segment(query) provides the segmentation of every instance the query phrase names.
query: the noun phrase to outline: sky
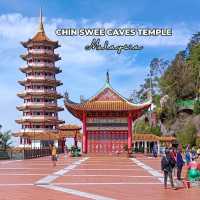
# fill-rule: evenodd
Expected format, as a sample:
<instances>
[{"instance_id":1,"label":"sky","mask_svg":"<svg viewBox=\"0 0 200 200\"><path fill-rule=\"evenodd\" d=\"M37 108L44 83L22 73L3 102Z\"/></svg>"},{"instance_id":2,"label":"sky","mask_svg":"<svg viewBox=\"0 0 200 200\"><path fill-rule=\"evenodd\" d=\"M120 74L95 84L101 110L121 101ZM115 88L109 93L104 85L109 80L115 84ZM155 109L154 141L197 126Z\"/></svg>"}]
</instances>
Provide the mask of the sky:
<instances>
[{"instance_id":1,"label":"sky","mask_svg":"<svg viewBox=\"0 0 200 200\"><path fill-rule=\"evenodd\" d=\"M132 90L137 89L143 82L149 70L149 64L154 57L172 60L179 51L184 49L192 35L200 30L200 0L169 0L165 1L157 0L152 1L146 0L80 0L59 0L55 1L39 0L30 1L24 0L0 0L0 122L4 130L11 130L15 132L20 129L20 125L15 124L15 119L19 119L23 114L16 109L16 106L21 105L23 101L16 94L21 91L23 91L23 87L16 82L25 78L24 74L19 71L19 67L24 66L25 63L19 56L27 51L19 42L25 41L34 36L38 28L39 14L40 6L43 10L45 31L49 38L53 40L58 40L61 45L56 51L63 59L55 64L60 67L63 72L57 76L57 79L62 80L63 86L58 87L58 91L63 94L67 90L71 100L79 102L80 94L87 98L94 95L104 84L107 68L110 73L111 84L119 93L126 97L130 95ZM59 37L55 35L55 31L56 27L71 28L79 28L88 27L95 28L110 27L115 28L124 27L173 28L173 36L169 37L109 37L109 42L115 44L131 43L135 44L144 45L144 50L135 52L123 52L119 55L115 52L110 52L85 51L83 47L91 42L92 37ZM58 115L62 119L67 123L81 123L65 110ZM64 107L63 100L59 100L59 104ZM106 39L102 37L102 42Z\"/></svg>"}]
</instances>

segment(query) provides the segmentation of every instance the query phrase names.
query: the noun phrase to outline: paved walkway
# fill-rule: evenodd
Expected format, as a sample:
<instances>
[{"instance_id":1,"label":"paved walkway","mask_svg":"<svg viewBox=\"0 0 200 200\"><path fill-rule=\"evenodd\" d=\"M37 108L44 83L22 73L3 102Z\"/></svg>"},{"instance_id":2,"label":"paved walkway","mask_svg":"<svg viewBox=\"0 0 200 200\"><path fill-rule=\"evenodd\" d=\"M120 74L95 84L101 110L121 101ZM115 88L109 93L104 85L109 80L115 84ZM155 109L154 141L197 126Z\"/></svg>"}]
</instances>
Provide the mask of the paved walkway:
<instances>
[{"instance_id":1,"label":"paved walkway","mask_svg":"<svg viewBox=\"0 0 200 200\"><path fill-rule=\"evenodd\" d=\"M30 200L34 199L39 200L58 200L56 199L69 200L94 199L99 200L111 200L115 199L124 200L134 200L138 199L147 200L177 200L179 197L182 200L195 200L199 199L200 193L200 188L191 188L189 191L182 188L176 191L169 189L163 189L162 178L162 173L160 170L160 160L158 159L150 158L139 155L133 159L122 157L97 157L65 158L61 155L56 167L53 167L49 157L20 161L0 161L0 200Z\"/></svg>"}]
</instances>

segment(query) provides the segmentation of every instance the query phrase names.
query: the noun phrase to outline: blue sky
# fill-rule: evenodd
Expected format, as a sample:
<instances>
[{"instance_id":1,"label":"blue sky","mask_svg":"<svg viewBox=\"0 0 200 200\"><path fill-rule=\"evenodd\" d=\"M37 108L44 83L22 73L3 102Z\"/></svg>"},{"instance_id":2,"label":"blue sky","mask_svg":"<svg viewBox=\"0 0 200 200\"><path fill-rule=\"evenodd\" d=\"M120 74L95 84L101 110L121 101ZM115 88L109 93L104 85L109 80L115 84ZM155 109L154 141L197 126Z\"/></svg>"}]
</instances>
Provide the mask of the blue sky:
<instances>
[{"instance_id":1,"label":"blue sky","mask_svg":"<svg viewBox=\"0 0 200 200\"><path fill-rule=\"evenodd\" d=\"M19 41L25 41L36 33L38 22L39 8L43 7L46 34L53 40L59 40L62 47L56 50L63 59L56 64L62 68L63 73L59 74L57 78L63 81L63 86L59 87L58 91L62 93L67 89L70 96L74 101L79 101L80 94L88 98L97 92L97 90L104 85L106 69L110 70L112 86L116 89L123 95L128 97L133 89L139 88L148 72L148 67L152 58L156 57L168 59L172 59L178 51L184 49L193 33L200 31L200 17L199 13L200 7L200 1L196 0L170 0L166 1L134 0L84 0L80 1L76 0L60 0L56 1L38 0L31 1L23 0L0 0L0 85L0 124L2 124L4 129L10 129L14 132L21 128L13 121L23 114L16 110L16 106L22 104L22 100L15 95L24 89L16 82L23 79L24 75L19 71L19 67L25 65L24 61L18 56L26 51L21 45ZM141 44L144 45L144 50L137 52L125 52L119 55L114 52L86 52L83 47L90 42L92 38L80 38L58 37L54 34L55 29L59 24L65 28L72 27L76 28L83 27L132 27L136 26L143 27L164 27L173 28L173 37L156 37L137 38L131 37L109 38L110 42L116 44L123 44L124 42ZM60 114L60 118L64 119L68 123L80 123L66 111L66 110ZM63 106L63 99L58 103Z\"/></svg>"}]
</instances>

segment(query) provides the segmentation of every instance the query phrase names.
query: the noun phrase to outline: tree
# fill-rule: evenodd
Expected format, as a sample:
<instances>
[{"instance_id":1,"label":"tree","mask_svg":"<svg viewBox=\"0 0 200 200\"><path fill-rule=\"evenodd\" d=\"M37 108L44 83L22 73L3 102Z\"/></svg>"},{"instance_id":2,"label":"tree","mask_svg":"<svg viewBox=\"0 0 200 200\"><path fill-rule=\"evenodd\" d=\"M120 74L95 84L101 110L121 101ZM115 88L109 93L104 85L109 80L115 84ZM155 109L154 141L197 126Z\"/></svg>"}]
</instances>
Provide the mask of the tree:
<instances>
[{"instance_id":1,"label":"tree","mask_svg":"<svg viewBox=\"0 0 200 200\"><path fill-rule=\"evenodd\" d=\"M185 62L185 56L183 51L182 51L177 54L175 58L169 66L165 73L164 74L160 79L160 87L162 91L163 94L167 94L170 98L172 98L176 100L178 99L193 98L195 95L195 85L193 81L193 79L192 66Z\"/></svg>"},{"instance_id":2,"label":"tree","mask_svg":"<svg viewBox=\"0 0 200 200\"><path fill-rule=\"evenodd\" d=\"M158 101L157 101L160 97L159 92L160 94L159 83L158 85L160 76L164 73L168 66L169 62L170 61L158 58L153 58L155 59L152 59L149 66L150 70L149 74L147 76L144 80L144 83L140 85L140 86L139 90L134 90L131 95L131 99L136 100L136 102L140 102L145 100L146 98L147 100L148 93L150 90L151 88L151 92L153 97L153 102L156 103L158 103ZM155 102L154 101L155 99Z\"/></svg>"},{"instance_id":3,"label":"tree","mask_svg":"<svg viewBox=\"0 0 200 200\"><path fill-rule=\"evenodd\" d=\"M190 146L195 146L196 144L197 134L197 130L195 126L192 122L189 122L186 124L185 125L181 131L177 132L177 134L176 134L178 142L185 146L188 144L192 145Z\"/></svg>"},{"instance_id":4,"label":"tree","mask_svg":"<svg viewBox=\"0 0 200 200\"><path fill-rule=\"evenodd\" d=\"M135 130L133 130L137 133L141 133L152 134L159 136L161 135L161 131L159 126L154 127L149 124L151 123L149 123L147 118L140 120L136 122L135 126Z\"/></svg>"},{"instance_id":5,"label":"tree","mask_svg":"<svg viewBox=\"0 0 200 200\"><path fill-rule=\"evenodd\" d=\"M200 100L196 100L198 101L195 101L194 106L194 112L196 115L200 114Z\"/></svg>"},{"instance_id":6,"label":"tree","mask_svg":"<svg viewBox=\"0 0 200 200\"><path fill-rule=\"evenodd\" d=\"M0 141L1 141L0 145L3 150L6 151L9 146L10 146L12 142L10 141L11 139L11 131L9 130L10 131L0 132Z\"/></svg>"},{"instance_id":7,"label":"tree","mask_svg":"<svg viewBox=\"0 0 200 200\"><path fill-rule=\"evenodd\" d=\"M189 55L186 61L189 66L190 73L192 78L192 80L191 80L194 86L194 96L198 98L199 100L200 96L200 45L199 43L195 45L194 45L191 47Z\"/></svg>"}]
</instances>

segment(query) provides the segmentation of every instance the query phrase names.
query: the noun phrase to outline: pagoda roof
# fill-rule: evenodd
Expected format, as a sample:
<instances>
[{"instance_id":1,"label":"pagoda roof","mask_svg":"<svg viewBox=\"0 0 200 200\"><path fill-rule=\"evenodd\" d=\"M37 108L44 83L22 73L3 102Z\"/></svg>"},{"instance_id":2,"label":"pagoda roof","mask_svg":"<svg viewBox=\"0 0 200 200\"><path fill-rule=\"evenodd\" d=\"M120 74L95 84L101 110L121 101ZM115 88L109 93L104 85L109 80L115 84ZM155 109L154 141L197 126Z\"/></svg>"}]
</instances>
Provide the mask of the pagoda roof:
<instances>
[{"instance_id":1,"label":"pagoda roof","mask_svg":"<svg viewBox=\"0 0 200 200\"><path fill-rule=\"evenodd\" d=\"M77 125L71 124L63 124L59 126L59 130L62 131L75 131L73 130L77 131L81 130L81 127Z\"/></svg>"},{"instance_id":2,"label":"pagoda roof","mask_svg":"<svg viewBox=\"0 0 200 200\"><path fill-rule=\"evenodd\" d=\"M65 121L56 119L42 118L29 118L25 119L21 119L15 120L16 123L21 124L28 122L42 123L47 122L51 123L60 124L65 123Z\"/></svg>"},{"instance_id":3,"label":"pagoda roof","mask_svg":"<svg viewBox=\"0 0 200 200\"><path fill-rule=\"evenodd\" d=\"M47 92L43 91L45 92L30 91L32 92L26 91L19 93L16 95L21 98L24 98L28 96L36 96L53 97L59 99L59 98L63 98L63 97L62 95L58 93L53 91L52 92L46 91Z\"/></svg>"},{"instance_id":4,"label":"pagoda roof","mask_svg":"<svg viewBox=\"0 0 200 200\"><path fill-rule=\"evenodd\" d=\"M75 133L78 140L81 140L82 136L82 134L78 131L79 132L71 131L62 132L64 131L58 131L57 133L53 132L47 131L41 133L37 133L33 131L34 132L25 132L21 131L23 132L18 132L11 134L15 137L19 137L32 139L39 140L58 140L64 138L71 138L75 136Z\"/></svg>"},{"instance_id":5,"label":"pagoda roof","mask_svg":"<svg viewBox=\"0 0 200 200\"><path fill-rule=\"evenodd\" d=\"M23 66L25 67L21 67L19 68L21 72L26 73L29 71L42 71L42 72L46 71L50 72L49 71L53 72L52 71L56 73L60 73L63 71L58 67L51 67L45 66L47 67L33 66Z\"/></svg>"},{"instance_id":6,"label":"pagoda roof","mask_svg":"<svg viewBox=\"0 0 200 200\"><path fill-rule=\"evenodd\" d=\"M65 105L68 110L76 117L80 119L82 118L82 113L85 111L113 111L143 111L148 109L151 105L151 100L148 101L140 104L135 104L130 101L122 96L115 90L114 90L110 84L109 78L109 74L107 72L107 78L106 82L104 86L97 94L93 96L88 100L81 103L76 103L68 99L65 99Z\"/></svg>"},{"instance_id":7,"label":"pagoda roof","mask_svg":"<svg viewBox=\"0 0 200 200\"><path fill-rule=\"evenodd\" d=\"M27 76L27 79L19 81L17 82L19 83L23 86L24 86L29 83L45 83L50 86L60 86L64 84L60 81L55 79L54 80L46 78L47 79L43 78L45 79L29 78Z\"/></svg>"},{"instance_id":8,"label":"pagoda roof","mask_svg":"<svg viewBox=\"0 0 200 200\"><path fill-rule=\"evenodd\" d=\"M133 134L134 141L154 141L167 142L171 142L176 141L176 138L172 136L159 136L149 133L133 133L132 136Z\"/></svg>"},{"instance_id":9,"label":"pagoda roof","mask_svg":"<svg viewBox=\"0 0 200 200\"><path fill-rule=\"evenodd\" d=\"M55 47L56 48L60 46L58 43L58 41L54 41L49 39L46 34L44 28L43 21L42 10L40 10L40 18L38 30L37 32L32 38L25 42L21 42L24 47L27 47L32 44L37 43L45 43Z\"/></svg>"},{"instance_id":10,"label":"pagoda roof","mask_svg":"<svg viewBox=\"0 0 200 200\"><path fill-rule=\"evenodd\" d=\"M56 61L61 60L61 57L57 54L50 55L46 53L36 53L38 54L34 53L25 53L27 54L22 54L20 57L24 60L28 60L30 58L34 58L32 57L37 58L44 58Z\"/></svg>"},{"instance_id":11,"label":"pagoda roof","mask_svg":"<svg viewBox=\"0 0 200 200\"><path fill-rule=\"evenodd\" d=\"M50 105L46 104L46 105L44 104L40 105L35 104L31 105L27 105L17 106L17 109L20 111L29 110L42 109L49 110L58 111L62 111L65 109L63 108L58 106Z\"/></svg>"}]
</instances>

